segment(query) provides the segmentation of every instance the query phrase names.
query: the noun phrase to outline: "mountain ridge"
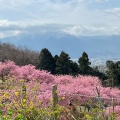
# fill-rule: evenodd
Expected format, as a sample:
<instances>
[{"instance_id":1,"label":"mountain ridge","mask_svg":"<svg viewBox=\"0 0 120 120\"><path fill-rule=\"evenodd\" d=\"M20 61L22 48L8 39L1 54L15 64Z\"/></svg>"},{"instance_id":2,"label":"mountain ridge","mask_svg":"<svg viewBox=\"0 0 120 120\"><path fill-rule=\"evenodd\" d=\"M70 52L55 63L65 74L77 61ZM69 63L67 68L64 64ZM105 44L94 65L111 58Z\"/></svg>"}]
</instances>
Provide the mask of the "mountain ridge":
<instances>
[{"instance_id":1,"label":"mountain ridge","mask_svg":"<svg viewBox=\"0 0 120 120\"><path fill-rule=\"evenodd\" d=\"M82 53L82 52L86 51L90 57L110 56L120 55L120 46L119 48L120 42L120 35L115 35L93 36L76 36L78 37L62 32L49 32L41 33L37 32L39 33L26 33L11 37L4 38L0 38L0 42L8 42L15 45L20 46L25 46L33 50L39 51L43 48L48 48L51 52L53 55L57 54L59 55L62 50L66 52L70 55L71 58L75 59L80 57Z\"/></svg>"}]
</instances>

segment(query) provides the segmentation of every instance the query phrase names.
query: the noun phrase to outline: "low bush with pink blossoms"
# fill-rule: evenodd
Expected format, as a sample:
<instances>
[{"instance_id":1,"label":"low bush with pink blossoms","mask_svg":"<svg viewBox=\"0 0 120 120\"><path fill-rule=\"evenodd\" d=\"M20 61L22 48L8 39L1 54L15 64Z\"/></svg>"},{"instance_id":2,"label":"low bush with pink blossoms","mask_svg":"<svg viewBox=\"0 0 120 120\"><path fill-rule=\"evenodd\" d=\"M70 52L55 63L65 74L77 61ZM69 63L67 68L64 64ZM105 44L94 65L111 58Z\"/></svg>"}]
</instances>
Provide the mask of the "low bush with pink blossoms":
<instances>
[{"instance_id":1,"label":"low bush with pink blossoms","mask_svg":"<svg viewBox=\"0 0 120 120\"><path fill-rule=\"evenodd\" d=\"M112 114L112 112L114 112L118 115L116 119L120 120L120 90L116 88L104 87L102 86L101 82L97 77L87 76L82 76L80 75L75 77L68 75L64 75L55 76L46 71L41 71L34 68L36 67L31 65L21 66L21 67L16 65L11 61L5 61L4 63L0 62L0 79L6 83L1 83L0 88L1 86L0 93L0 103L1 101L0 107L3 112L0 113L1 114L6 117L9 115L4 112L5 111L14 110L14 113L10 119L14 119L12 117L16 118L18 114L19 116L19 112L23 114L23 112L20 112L24 107L30 112L27 113L32 112L27 109L35 108L36 114L37 114L42 110L44 111L46 107L50 108L51 104L52 92L52 87L55 83L56 84L58 89L59 103L62 106L68 107L68 105L72 100L72 104L76 106L84 106L89 103L91 108L94 107L99 108L96 104L100 102L101 102L104 107L106 107L105 111L106 115ZM22 85L25 85L27 89L26 93L26 97L24 101L23 100L21 90ZM88 120L93 120L91 117L91 113L87 112L84 116ZM46 112L46 115L50 117L52 115L48 115L49 111L52 114L51 108L44 112ZM96 95L98 95L97 91L99 88L99 96ZM22 117L18 120L22 120ZM96 97L100 97L100 99L98 98Z\"/></svg>"}]
</instances>

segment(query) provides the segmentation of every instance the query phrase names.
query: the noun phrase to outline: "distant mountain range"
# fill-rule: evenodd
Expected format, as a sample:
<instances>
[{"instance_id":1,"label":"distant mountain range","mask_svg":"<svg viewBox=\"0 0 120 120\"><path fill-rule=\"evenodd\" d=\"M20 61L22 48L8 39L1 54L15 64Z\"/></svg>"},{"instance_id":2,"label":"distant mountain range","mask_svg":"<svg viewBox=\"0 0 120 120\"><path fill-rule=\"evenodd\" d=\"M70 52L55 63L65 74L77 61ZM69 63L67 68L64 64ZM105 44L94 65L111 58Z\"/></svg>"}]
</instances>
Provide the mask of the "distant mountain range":
<instances>
[{"instance_id":1,"label":"distant mountain range","mask_svg":"<svg viewBox=\"0 0 120 120\"><path fill-rule=\"evenodd\" d=\"M20 34L16 36L4 38L0 38L0 42L4 42L11 43L18 46L24 46L29 48L30 49L34 50L39 51L43 48L48 48L50 52L54 55L57 54L59 55L62 50L69 54L72 59L76 59L80 57L83 51L86 51L91 58L106 57L112 57L116 56L120 58L120 37L119 35L103 36L81 36L77 37L66 33L64 32L60 32L56 31L56 32L35 33L28 33Z\"/></svg>"}]
</instances>

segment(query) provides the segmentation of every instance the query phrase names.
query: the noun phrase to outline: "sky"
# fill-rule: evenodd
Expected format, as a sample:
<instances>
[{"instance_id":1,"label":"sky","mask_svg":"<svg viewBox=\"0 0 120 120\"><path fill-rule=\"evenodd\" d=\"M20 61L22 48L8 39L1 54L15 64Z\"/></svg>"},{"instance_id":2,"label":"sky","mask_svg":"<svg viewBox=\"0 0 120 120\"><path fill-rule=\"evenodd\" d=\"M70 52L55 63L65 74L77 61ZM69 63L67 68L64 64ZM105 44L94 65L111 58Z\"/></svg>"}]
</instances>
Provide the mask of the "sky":
<instances>
[{"instance_id":1,"label":"sky","mask_svg":"<svg viewBox=\"0 0 120 120\"><path fill-rule=\"evenodd\" d=\"M102 35L120 35L120 0L0 0L0 6L1 4L0 11L0 38L11 37L9 36L14 36L27 32L32 32L33 28L35 32L45 32L49 30L57 31L61 31L75 36L86 36L93 35L91 36Z\"/></svg>"}]
</instances>

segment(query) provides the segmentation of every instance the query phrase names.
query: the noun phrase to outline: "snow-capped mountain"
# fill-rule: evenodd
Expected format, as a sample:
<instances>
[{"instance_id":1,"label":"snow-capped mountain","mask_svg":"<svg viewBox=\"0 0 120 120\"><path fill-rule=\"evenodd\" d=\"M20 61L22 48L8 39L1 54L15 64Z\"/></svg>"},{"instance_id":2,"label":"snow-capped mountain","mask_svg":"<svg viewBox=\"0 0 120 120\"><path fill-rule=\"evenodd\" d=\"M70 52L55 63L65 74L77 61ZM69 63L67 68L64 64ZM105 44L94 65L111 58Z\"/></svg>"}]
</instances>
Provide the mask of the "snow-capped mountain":
<instances>
[{"instance_id":1,"label":"snow-capped mountain","mask_svg":"<svg viewBox=\"0 0 120 120\"><path fill-rule=\"evenodd\" d=\"M57 54L59 55L62 50L69 54L72 59L75 59L80 57L83 51L85 51L88 53L89 57L94 58L106 57L108 58L115 57L119 57L120 59L120 37L119 35L115 35L97 36L74 36L64 32L56 31L53 32L51 31L48 32L34 33L26 33L20 34L16 36L4 38L0 38L0 42L8 42L14 44L18 46L24 46L30 48L30 49L39 51L43 48L48 48L53 55Z\"/></svg>"}]
</instances>

